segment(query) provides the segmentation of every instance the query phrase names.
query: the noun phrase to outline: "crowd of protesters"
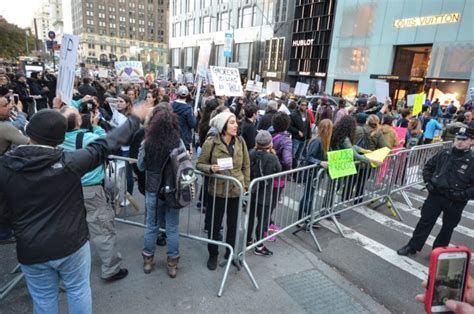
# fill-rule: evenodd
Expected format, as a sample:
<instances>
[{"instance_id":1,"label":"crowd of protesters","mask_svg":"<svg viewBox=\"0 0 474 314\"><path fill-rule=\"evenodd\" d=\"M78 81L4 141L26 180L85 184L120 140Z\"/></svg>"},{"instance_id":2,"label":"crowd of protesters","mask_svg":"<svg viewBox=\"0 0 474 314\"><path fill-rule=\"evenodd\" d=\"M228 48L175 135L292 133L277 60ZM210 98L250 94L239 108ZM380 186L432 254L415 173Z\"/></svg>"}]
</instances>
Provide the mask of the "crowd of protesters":
<instances>
[{"instance_id":1,"label":"crowd of protesters","mask_svg":"<svg viewBox=\"0 0 474 314\"><path fill-rule=\"evenodd\" d=\"M121 266L121 255L117 247L113 211L108 203L104 188L104 163L108 153L139 159L136 165L128 164L126 169L127 193L133 196L135 181L145 198L147 223L142 253L145 273L153 272L155 264L155 244L167 245L167 269L170 277L176 277L180 255L179 244L179 211L171 208L156 194L161 180L160 169L170 149L180 147L197 156L196 168L206 173L218 173L236 178L247 191L252 179L303 166L316 164L323 168L328 168L328 152L348 148L353 150L359 172L370 171L370 163L381 164L363 155L379 148L408 148L433 142L439 136L446 140L453 140L460 128L474 128L471 102L456 108L452 103L444 109L438 101L426 102L421 117L412 117L410 109L399 103L395 106L389 99L379 100L374 96L359 95L351 108L342 100L334 107L326 95L315 102L286 93L279 97L248 92L242 97L217 96L211 84L198 91L194 84L160 81L137 84L120 84L86 75L76 80L72 104L67 105L55 95L56 79L53 74L32 72L29 78L10 69L0 69L0 166L2 173L0 181L0 241L6 243L16 242L18 258L27 280L28 288L38 311L57 313L57 286L61 277L66 288L70 309L91 309L89 239L102 262L101 278L107 282L126 278L129 271ZM226 224L226 242L234 247L240 191L206 179L201 195L214 194L212 202L205 196L199 200L202 207L207 207L205 225L211 239L220 241L222 223ZM256 195L279 194L287 182L285 178L272 180L259 188L259 193L252 193L250 218L247 238L248 242L258 241L272 229L278 228L271 218L278 198L260 198ZM299 210L300 217L307 216L312 206L314 187L306 184ZM365 176L359 175L353 180L355 187L344 186L343 197L347 199L363 193ZM217 268L219 251L217 245L209 244L207 266L211 271ZM255 255L270 256L274 253L262 244L254 248ZM220 169L218 159L232 158L232 169ZM406 138L398 138L394 127L407 128ZM195 97L199 97L197 113L194 109ZM160 226L166 228L166 235L159 232ZM228 260L230 253L228 249L223 257ZM120 206L129 206L125 200Z\"/></svg>"}]
</instances>

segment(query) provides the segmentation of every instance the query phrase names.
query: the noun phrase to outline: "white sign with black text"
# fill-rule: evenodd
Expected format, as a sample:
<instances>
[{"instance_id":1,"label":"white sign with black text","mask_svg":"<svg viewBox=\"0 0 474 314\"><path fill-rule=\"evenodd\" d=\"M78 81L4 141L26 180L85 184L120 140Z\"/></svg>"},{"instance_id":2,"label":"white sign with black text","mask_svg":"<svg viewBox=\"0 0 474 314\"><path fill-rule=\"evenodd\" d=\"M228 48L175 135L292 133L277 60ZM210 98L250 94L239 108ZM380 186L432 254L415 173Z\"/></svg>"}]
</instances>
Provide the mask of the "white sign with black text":
<instances>
[{"instance_id":1,"label":"white sign with black text","mask_svg":"<svg viewBox=\"0 0 474 314\"><path fill-rule=\"evenodd\" d=\"M72 100L73 90L75 75L76 64L78 52L79 41L79 37L74 35L64 34L61 43L61 47L59 59L59 71L58 75L57 82L56 94L61 97L62 101L68 105L72 105Z\"/></svg>"}]
</instances>

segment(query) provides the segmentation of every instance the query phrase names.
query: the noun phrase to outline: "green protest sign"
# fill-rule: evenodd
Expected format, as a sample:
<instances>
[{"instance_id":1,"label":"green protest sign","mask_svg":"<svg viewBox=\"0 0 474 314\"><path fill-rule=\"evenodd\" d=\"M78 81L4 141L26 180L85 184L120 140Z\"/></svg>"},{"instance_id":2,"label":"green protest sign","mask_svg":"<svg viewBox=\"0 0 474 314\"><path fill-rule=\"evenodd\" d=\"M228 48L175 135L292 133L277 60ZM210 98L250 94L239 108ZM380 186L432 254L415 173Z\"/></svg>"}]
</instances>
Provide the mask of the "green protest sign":
<instances>
[{"instance_id":1,"label":"green protest sign","mask_svg":"<svg viewBox=\"0 0 474 314\"><path fill-rule=\"evenodd\" d=\"M350 175L356 174L357 172L353 159L353 152L352 147L348 149L344 149L335 151L328 152L328 168L331 179L334 179Z\"/></svg>"}]
</instances>

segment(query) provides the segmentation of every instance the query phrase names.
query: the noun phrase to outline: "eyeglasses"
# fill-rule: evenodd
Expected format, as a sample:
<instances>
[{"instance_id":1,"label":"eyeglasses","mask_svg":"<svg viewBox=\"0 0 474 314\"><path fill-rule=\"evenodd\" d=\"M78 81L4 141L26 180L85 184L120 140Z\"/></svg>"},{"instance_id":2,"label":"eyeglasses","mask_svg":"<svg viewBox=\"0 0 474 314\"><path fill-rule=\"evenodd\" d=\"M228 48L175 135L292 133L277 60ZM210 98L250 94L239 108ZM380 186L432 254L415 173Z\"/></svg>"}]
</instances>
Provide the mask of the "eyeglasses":
<instances>
[{"instance_id":1,"label":"eyeglasses","mask_svg":"<svg viewBox=\"0 0 474 314\"><path fill-rule=\"evenodd\" d=\"M470 138L460 138L456 137L455 139L459 141L466 141Z\"/></svg>"}]
</instances>

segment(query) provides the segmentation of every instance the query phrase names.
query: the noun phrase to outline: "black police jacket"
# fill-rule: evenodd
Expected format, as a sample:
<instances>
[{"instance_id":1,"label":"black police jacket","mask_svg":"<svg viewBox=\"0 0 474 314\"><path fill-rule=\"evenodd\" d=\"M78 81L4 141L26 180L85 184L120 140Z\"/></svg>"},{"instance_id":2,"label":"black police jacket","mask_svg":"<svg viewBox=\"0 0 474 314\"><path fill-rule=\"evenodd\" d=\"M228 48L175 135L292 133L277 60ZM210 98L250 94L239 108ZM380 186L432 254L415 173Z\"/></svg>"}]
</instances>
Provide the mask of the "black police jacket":
<instances>
[{"instance_id":1,"label":"black police jacket","mask_svg":"<svg viewBox=\"0 0 474 314\"><path fill-rule=\"evenodd\" d=\"M460 151L454 148L439 152L427 162L423 170L423 178L426 183L430 182L439 193L444 195L448 195L454 191L466 191L468 199L474 199L474 154L471 150L465 151Z\"/></svg>"},{"instance_id":2,"label":"black police jacket","mask_svg":"<svg viewBox=\"0 0 474 314\"><path fill-rule=\"evenodd\" d=\"M107 137L96 140L83 149L65 153L62 149L47 146L35 145L20 146L0 158L0 228L12 228L16 239L18 261L23 264L31 264L42 263L52 260L63 258L73 253L85 244L88 239L88 233L81 181L81 177L104 162L109 152L115 150L128 141L131 136L138 128L140 123L137 117L132 116L120 127L111 132Z\"/></svg>"}]
</instances>

